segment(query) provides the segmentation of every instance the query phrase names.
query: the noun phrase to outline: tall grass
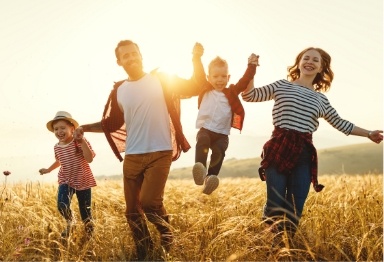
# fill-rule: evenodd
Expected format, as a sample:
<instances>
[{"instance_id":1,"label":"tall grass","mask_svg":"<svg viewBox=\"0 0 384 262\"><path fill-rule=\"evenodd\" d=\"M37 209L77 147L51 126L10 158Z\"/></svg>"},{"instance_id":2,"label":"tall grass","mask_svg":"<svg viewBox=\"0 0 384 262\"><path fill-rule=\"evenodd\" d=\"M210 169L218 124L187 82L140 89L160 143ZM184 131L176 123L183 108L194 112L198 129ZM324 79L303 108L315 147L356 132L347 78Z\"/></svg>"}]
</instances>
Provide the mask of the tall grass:
<instances>
[{"instance_id":1,"label":"tall grass","mask_svg":"<svg viewBox=\"0 0 384 262\"><path fill-rule=\"evenodd\" d=\"M266 229L261 219L262 208L265 202L265 184L258 179L242 178L221 180L219 188L210 196L203 195L199 186L194 185L193 180L169 180L166 188L165 203L167 210L171 215L171 222L175 236L175 242L170 254L164 254L159 244L157 232L150 223L150 230L156 242L156 255L159 260L172 261L313 261L325 260L340 261L381 261L383 257L383 195L382 175L367 174L350 176L320 176L321 183L327 185L322 192L317 193L311 188L298 231L293 241L277 248L271 248L272 235ZM124 216L125 206L121 181L99 181L97 186L92 191L93 202L92 209L95 220L95 234L90 240L86 239L79 215L76 196L72 205L77 221L70 237L66 240L61 239L60 234L64 227L64 221L57 212L56 202L57 184L34 183L7 185L0 186L0 261L113 261L134 260L135 250Z\"/></svg>"}]
</instances>

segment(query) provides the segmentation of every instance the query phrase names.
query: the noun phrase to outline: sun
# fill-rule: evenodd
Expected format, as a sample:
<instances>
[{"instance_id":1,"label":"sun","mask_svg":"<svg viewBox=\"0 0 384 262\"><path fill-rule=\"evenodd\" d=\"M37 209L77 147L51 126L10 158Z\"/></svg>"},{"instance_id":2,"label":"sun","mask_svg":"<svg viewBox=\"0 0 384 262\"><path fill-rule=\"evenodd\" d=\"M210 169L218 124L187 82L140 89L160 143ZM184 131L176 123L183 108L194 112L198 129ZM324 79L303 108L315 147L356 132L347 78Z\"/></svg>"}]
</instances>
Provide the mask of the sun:
<instances>
[{"instance_id":1,"label":"sun","mask_svg":"<svg viewBox=\"0 0 384 262\"><path fill-rule=\"evenodd\" d=\"M169 58L158 66L158 71L166 73L173 76L177 76L182 78L189 79L193 74L193 66L191 60L191 58L184 61L180 59L176 58Z\"/></svg>"}]
</instances>

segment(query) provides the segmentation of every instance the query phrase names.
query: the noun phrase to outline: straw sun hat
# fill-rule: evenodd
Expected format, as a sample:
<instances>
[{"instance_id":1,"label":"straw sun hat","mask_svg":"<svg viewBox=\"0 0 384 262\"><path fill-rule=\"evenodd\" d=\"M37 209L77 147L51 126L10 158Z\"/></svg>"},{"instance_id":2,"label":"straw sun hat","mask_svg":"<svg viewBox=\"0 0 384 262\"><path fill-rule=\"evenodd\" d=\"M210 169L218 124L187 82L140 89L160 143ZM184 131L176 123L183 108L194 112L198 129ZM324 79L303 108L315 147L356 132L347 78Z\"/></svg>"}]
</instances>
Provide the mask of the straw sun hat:
<instances>
[{"instance_id":1,"label":"straw sun hat","mask_svg":"<svg viewBox=\"0 0 384 262\"><path fill-rule=\"evenodd\" d=\"M48 130L52 132L53 132L53 122L57 120L66 120L73 124L76 129L79 125L77 121L73 119L70 113L63 111L58 111L53 119L49 121L46 125Z\"/></svg>"}]
</instances>

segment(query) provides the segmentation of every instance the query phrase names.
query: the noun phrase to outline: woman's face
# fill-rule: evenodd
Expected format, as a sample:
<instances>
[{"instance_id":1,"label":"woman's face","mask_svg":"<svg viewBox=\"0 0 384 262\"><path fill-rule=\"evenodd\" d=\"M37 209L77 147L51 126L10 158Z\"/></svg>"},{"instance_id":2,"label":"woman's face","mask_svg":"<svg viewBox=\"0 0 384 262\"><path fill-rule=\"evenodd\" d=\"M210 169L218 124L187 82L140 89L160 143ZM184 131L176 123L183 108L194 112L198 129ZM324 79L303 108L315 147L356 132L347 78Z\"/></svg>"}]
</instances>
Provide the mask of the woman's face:
<instances>
[{"instance_id":1,"label":"woman's face","mask_svg":"<svg viewBox=\"0 0 384 262\"><path fill-rule=\"evenodd\" d=\"M322 69L321 64L322 61L320 53L316 50L312 49L305 52L300 60L299 65L300 73L301 75L312 76L316 76L317 73L321 72Z\"/></svg>"}]
</instances>

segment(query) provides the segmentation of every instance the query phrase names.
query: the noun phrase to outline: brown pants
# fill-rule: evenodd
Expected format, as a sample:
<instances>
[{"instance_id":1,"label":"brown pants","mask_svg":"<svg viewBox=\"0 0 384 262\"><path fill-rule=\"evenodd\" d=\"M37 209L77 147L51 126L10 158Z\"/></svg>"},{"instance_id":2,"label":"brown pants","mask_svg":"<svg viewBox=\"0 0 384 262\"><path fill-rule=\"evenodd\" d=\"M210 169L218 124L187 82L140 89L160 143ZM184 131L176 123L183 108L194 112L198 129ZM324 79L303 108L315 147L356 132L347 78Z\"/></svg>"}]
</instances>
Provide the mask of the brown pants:
<instances>
[{"instance_id":1,"label":"brown pants","mask_svg":"<svg viewBox=\"0 0 384 262\"><path fill-rule=\"evenodd\" d=\"M171 231L169 227L169 219L165 208L163 202L164 191L170 168L172 161L172 151L161 151L151 153L127 155L125 157L123 166L124 182L124 191L126 206L126 211L125 215L133 235L134 240L136 245L138 258L142 260L150 257L153 246L153 242L149 232L145 218L155 225L160 233L162 245L168 250L173 239Z\"/></svg>"}]
</instances>

